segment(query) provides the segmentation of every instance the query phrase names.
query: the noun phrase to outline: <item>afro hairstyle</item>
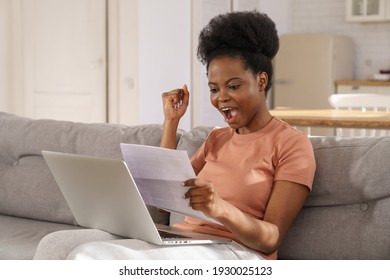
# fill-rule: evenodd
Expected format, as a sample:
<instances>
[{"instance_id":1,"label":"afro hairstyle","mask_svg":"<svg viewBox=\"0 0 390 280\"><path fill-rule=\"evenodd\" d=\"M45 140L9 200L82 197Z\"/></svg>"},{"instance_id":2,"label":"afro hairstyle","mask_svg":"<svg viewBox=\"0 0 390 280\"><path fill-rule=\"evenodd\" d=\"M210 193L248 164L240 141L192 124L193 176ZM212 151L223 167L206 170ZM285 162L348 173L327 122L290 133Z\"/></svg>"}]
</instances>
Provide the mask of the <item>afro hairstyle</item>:
<instances>
[{"instance_id":1,"label":"afro hairstyle","mask_svg":"<svg viewBox=\"0 0 390 280\"><path fill-rule=\"evenodd\" d=\"M239 12L233 12L219 15L211 19L201 32L199 36L199 43L197 51L197 55L200 61L208 67L210 62L215 58L219 56L228 56L241 58L243 60L245 67L250 69L255 75L261 72L266 72L269 79L268 84L265 90L266 94L270 88L273 74L272 65L272 60L279 49L279 40L275 24L266 14L255 11L241 11Z\"/></svg>"}]
</instances>

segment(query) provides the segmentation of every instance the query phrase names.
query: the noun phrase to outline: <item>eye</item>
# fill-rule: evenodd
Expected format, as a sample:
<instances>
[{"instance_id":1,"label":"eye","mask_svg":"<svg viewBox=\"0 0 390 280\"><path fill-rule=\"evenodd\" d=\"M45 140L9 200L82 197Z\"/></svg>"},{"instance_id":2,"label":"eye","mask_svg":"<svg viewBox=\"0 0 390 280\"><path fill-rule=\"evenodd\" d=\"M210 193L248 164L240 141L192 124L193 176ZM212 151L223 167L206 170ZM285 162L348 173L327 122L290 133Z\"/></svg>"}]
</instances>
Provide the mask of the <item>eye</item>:
<instances>
[{"instance_id":1,"label":"eye","mask_svg":"<svg viewBox=\"0 0 390 280\"><path fill-rule=\"evenodd\" d=\"M233 84L228 86L229 90L238 90L240 86L239 84Z\"/></svg>"},{"instance_id":2,"label":"eye","mask_svg":"<svg viewBox=\"0 0 390 280\"><path fill-rule=\"evenodd\" d=\"M210 94L214 94L218 92L218 88L210 88Z\"/></svg>"}]
</instances>

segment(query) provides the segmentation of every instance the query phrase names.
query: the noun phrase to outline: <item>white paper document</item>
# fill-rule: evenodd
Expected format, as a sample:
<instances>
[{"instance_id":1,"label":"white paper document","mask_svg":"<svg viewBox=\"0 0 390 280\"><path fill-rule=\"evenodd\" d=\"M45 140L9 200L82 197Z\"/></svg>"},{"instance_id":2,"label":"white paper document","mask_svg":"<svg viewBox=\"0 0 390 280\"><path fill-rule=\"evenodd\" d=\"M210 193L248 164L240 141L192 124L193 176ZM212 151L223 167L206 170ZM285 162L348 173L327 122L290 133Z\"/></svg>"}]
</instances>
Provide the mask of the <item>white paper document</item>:
<instances>
[{"instance_id":1,"label":"white paper document","mask_svg":"<svg viewBox=\"0 0 390 280\"><path fill-rule=\"evenodd\" d=\"M189 188L181 184L186 180L191 179L196 177L187 153L186 151L167 149L158 147L132 144L120 143L123 158L140 192L145 204L166 210L170 212L174 212L215 223L219 223L218 222L206 216L200 211L193 210L189 205L189 200L184 198L185 194Z\"/></svg>"}]
</instances>

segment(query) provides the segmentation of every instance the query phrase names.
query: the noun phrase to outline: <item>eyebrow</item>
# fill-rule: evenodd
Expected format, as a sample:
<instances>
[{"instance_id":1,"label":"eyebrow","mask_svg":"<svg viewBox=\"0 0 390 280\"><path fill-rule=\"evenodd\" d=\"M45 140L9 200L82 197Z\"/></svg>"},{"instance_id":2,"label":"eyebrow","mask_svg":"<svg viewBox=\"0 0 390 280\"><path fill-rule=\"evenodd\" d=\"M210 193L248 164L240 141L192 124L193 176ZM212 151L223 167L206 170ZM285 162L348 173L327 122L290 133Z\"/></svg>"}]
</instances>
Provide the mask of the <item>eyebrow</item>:
<instances>
[{"instance_id":1,"label":"eyebrow","mask_svg":"<svg viewBox=\"0 0 390 280\"><path fill-rule=\"evenodd\" d=\"M227 84L233 80L239 79L237 80L242 80L242 78L238 77L234 77L230 78L224 83ZM209 80L208 85L217 85L217 83L210 81Z\"/></svg>"}]
</instances>

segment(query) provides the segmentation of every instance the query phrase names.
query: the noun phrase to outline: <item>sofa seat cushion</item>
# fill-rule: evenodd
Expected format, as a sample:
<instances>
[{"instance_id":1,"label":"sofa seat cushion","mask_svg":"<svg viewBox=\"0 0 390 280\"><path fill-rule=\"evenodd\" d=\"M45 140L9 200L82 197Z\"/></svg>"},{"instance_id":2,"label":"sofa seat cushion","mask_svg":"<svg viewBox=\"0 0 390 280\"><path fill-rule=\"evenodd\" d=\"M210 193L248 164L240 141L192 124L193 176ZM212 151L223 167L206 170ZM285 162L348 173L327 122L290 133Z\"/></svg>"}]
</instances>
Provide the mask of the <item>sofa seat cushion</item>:
<instances>
[{"instance_id":1,"label":"sofa seat cushion","mask_svg":"<svg viewBox=\"0 0 390 280\"><path fill-rule=\"evenodd\" d=\"M0 259L5 260L27 260L33 258L38 244L44 236L52 232L63 230L80 229L80 227L71 225L33 220L3 215L0 215Z\"/></svg>"}]
</instances>

